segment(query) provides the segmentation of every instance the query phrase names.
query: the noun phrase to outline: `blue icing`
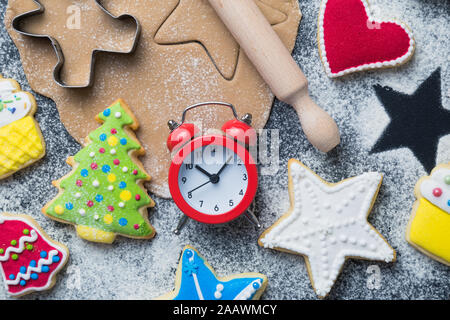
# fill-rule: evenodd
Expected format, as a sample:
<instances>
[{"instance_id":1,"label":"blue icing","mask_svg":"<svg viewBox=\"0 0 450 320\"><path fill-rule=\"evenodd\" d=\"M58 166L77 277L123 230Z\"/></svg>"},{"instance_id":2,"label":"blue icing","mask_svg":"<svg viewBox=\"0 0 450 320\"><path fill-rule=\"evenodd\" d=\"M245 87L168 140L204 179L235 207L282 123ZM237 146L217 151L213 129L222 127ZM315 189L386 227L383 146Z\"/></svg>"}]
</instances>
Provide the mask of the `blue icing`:
<instances>
[{"instance_id":1,"label":"blue icing","mask_svg":"<svg viewBox=\"0 0 450 320\"><path fill-rule=\"evenodd\" d=\"M232 300L244 292L250 290L250 295L245 297L251 299L263 283L263 279L256 277L237 278L225 282L219 281L215 275L205 264L205 260L201 258L194 250L188 248L184 250L182 257L182 271L180 288L174 300L200 300L195 281L194 274L197 279L200 290L204 300ZM214 297L216 292L220 292L219 298Z\"/></svg>"}]
</instances>

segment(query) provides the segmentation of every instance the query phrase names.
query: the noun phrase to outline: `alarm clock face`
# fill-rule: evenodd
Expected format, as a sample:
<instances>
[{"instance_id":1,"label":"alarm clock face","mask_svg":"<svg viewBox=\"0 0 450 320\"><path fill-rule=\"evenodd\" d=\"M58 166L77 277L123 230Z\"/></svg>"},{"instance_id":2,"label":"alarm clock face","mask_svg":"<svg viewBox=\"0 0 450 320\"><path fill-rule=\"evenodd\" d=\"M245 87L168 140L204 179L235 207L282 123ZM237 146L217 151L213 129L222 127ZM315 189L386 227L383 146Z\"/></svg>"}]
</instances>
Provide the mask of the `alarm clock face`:
<instances>
[{"instance_id":1,"label":"alarm clock face","mask_svg":"<svg viewBox=\"0 0 450 320\"><path fill-rule=\"evenodd\" d=\"M187 146L193 149L185 149L185 156L177 167L176 177L169 177L169 181L173 198L182 211L195 220L208 223L219 223L228 221L244 213L253 200L256 191L257 181L256 165L252 162L251 157L247 150L232 140L221 136L216 136L212 143L205 142L200 144L197 142Z\"/></svg>"}]
</instances>

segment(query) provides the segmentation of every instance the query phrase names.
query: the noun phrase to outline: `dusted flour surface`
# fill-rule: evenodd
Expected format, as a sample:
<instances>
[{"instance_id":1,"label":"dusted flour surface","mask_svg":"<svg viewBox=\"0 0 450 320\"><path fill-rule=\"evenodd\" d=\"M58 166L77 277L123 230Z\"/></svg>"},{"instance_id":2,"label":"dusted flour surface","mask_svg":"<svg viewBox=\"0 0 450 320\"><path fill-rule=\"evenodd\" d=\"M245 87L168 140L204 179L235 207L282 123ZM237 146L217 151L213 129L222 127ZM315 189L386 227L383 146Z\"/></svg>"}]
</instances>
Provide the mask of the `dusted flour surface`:
<instances>
[{"instance_id":1,"label":"dusted flour surface","mask_svg":"<svg viewBox=\"0 0 450 320\"><path fill-rule=\"evenodd\" d=\"M92 87L79 90L63 89L54 82L52 71L57 59L48 40L23 36L11 29L11 21L15 16L36 8L33 0L9 0L4 21L7 29L19 50L26 76L33 90L55 101L62 121L68 131L78 142L82 142L87 135L96 128L94 116L120 97L133 108L133 112L140 119L140 129L137 135L147 152L142 161L153 182L148 186L157 196L170 197L167 182L167 174L170 164L170 154L165 145L169 131L167 123L171 119L180 120L182 111L188 106L199 102L212 101L225 101L235 105L239 114L252 113L254 128L262 128L267 122L273 102L273 95L212 8L206 0L157 0L135 1L124 0L102 1L103 5L115 16L126 13L135 16L143 27L136 50L133 54L99 53L96 58L94 83ZM114 51L128 51L136 28L134 21L115 21L98 9L94 0L73 1L69 0L40 0L47 9L44 14L23 19L22 29L33 34L47 34L59 41L67 59L62 71L62 80L70 84L85 83L89 73L90 55L93 48L103 48ZM287 47L292 50L295 43L301 14L296 0L254 0L261 8ZM233 116L228 108L217 107L197 109L189 115L189 119L200 122L203 128L219 128ZM70 28L71 15L66 13L68 6L78 3L80 10L80 28ZM114 33L118 28L122 32Z\"/></svg>"},{"instance_id":2,"label":"dusted flour surface","mask_svg":"<svg viewBox=\"0 0 450 320\"><path fill-rule=\"evenodd\" d=\"M293 55L309 79L311 96L336 119L342 134L342 145L328 154L321 154L308 143L299 125L297 116L293 108L278 101L274 105L266 128L279 130L281 143L279 172L272 176L261 176L256 208L263 224L263 230L256 230L244 217L223 226L209 226L190 221L179 237L172 233L181 215L173 202L152 196L156 203L151 222L158 233L151 242L120 238L111 246L88 243L78 238L73 231L73 227L54 222L40 214L42 205L54 197L57 191L50 183L71 171L65 160L82 148L68 133L60 122L55 102L37 95L38 110L35 116L41 126L47 145L47 156L39 162L0 183L0 211L29 213L54 240L67 244L71 252L70 262L60 275L57 285L50 292L29 295L28 299L148 299L157 297L174 289L173 281L181 251L186 244L192 245L206 256L219 276L237 273L256 271L268 276L268 286L261 299L318 299L311 286L303 257L258 247L257 241L261 233L275 222L289 207L287 161L291 158L297 158L328 182L335 182L370 171L384 173L384 180L376 202L368 220L397 252L397 262L390 264L359 260L348 260L327 299L448 299L450 290L450 268L429 258L412 247L405 241L405 232L415 198L413 191L417 179L427 174L420 163L409 149L400 149L369 155L370 150L379 138L390 120L373 89L374 84L389 86L398 91L410 94L438 67L442 68L442 106L450 110L450 71L448 63L450 37L448 32L450 5L449 1L374 0L370 1L375 17L384 18L395 17L405 22L413 29L418 48L412 60L405 65L394 70L379 70L350 75L336 80L329 79L324 72L316 46L317 17L320 1L304 0L300 2L303 18ZM16 78L26 92L30 89L24 74L18 52L2 24L0 24L0 73L7 78ZM450 162L450 135L439 140L437 163ZM379 282L374 281L374 266L381 268ZM3 19L6 0L0 0L0 12ZM6 292L0 288L0 298L7 298Z\"/></svg>"}]
</instances>

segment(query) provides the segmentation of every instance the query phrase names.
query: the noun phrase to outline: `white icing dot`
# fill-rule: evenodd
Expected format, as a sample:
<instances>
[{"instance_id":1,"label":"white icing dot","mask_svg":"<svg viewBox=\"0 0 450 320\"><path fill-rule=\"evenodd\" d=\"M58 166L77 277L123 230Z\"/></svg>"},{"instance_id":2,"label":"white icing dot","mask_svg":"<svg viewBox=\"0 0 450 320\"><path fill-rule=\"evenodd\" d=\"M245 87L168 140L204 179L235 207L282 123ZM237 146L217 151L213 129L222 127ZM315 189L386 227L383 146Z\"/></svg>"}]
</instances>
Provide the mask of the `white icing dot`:
<instances>
[{"instance_id":1,"label":"white icing dot","mask_svg":"<svg viewBox=\"0 0 450 320\"><path fill-rule=\"evenodd\" d=\"M98 187L100 186L100 182L98 180L94 180L92 183L93 186L97 188Z\"/></svg>"},{"instance_id":2,"label":"white icing dot","mask_svg":"<svg viewBox=\"0 0 450 320\"><path fill-rule=\"evenodd\" d=\"M368 247L372 250L376 250L376 246L373 244L372 244Z\"/></svg>"},{"instance_id":3,"label":"white icing dot","mask_svg":"<svg viewBox=\"0 0 450 320\"><path fill-rule=\"evenodd\" d=\"M110 152L110 154L115 155L116 154L116 150L115 149L111 149Z\"/></svg>"},{"instance_id":4,"label":"white icing dot","mask_svg":"<svg viewBox=\"0 0 450 320\"><path fill-rule=\"evenodd\" d=\"M78 211L81 216L85 216L86 212L84 209L81 209Z\"/></svg>"},{"instance_id":5,"label":"white icing dot","mask_svg":"<svg viewBox=\"0 0 450 320\"><path fill-rule=\"evenodd\" d=\"M121 208L125 207L125 203L123 202L121 202L117 205Z\"/></svg>"},{"instance_id":6,"label":"white icing dot","mask_svg":"<svg viewBox=\"0 0 450 320\"><path fill-rule=\"evenodd\" d=\"M345 235L341 235L339 238L341 242L346 242L347 241L347 237Z\"/></svg>"},{"instance_id":7,"label":"white icing dot","mask_svg":"<svg viewBox=\"0 0 450 320\"><path fill-rule=\"evenodd\" d=\"M122 115L121 112L116 112L115 115L116 118L121 118Z\"/></svg>"},{"instance_id":8,"label":"white icing dot","mask_svg":"<svg viewBox=\"0 0 450 320\"><path fill-rule=\"evenodd\" d=\"M81 193L78 192L73 196L77 199L79 199L81 197Z\"/></svg>"},{"instance_id":9,"label":"white icing dot","mask_svg":"<svg viewBox=\"0 0 450 320\"><path fill-rule=\"evenodd\" d=\"M99 215L95 214L97 215L94 215L94 219L97 220L99 220Z\"/></svg>"},{"instance_id":10,"label":"white icing dot","mask_svg":"<svg viewBox=\"0 0 450 320\"><path fill-rule=\"evenodd\" d=\"M128 168L127 167L123 167L122 170L125 174L128 170Z\"/></svg>"},{"instance_id":11,"label":"white icing dot","mask_svg":"<svg viewBox=\"0 0 450 320\"><path fill-rule=\"evenodd\" d=\"M110 185L109 187L108 185L108 190L111 191L115 190L114 189L114 186Z\"/></svg>"},{"instance_id":12,"label":"white icing dot","mask_svg":"<svg viewBox=\"0 0 450 320\"><path fill-rule=\"evenodd\" d=\"M88 155L92 158L95 156L95 152L92 152Z\"/></svg>"},{"instance_id":13,"label":"white icing dot","mask_svg":"<svg viewBox=\"0 0 450 320\"><path fill-rule=\"evenodd\" d=\"M356 238L352 237L350 237L349 242L352 244L356 244L357 241Z\"/></svg>"}]
</instances>

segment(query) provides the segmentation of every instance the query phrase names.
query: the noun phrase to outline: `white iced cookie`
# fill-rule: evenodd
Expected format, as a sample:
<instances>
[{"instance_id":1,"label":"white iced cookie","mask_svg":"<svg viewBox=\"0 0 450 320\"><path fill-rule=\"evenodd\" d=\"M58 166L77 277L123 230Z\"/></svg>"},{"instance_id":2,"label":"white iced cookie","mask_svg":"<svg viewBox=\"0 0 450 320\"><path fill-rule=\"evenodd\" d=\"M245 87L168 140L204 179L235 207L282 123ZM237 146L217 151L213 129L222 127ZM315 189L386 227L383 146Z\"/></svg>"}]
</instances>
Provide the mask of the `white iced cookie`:
<instances>
[{"instance_id":1,"label":"white iced cookie","mask_svg":"<svg viewBox=\"0 0 450 320\"><path fill-rule=\"evenodd\" d=\"M341 270L347 257L389 262L394 261L396 256L395 252L378 232L368 223L367 218L378 193L382 180L382 175L378 173L368 173L333 184L326 182L297 160L291 159L288 164L289 172L289 190L291 205L290 210L284 215L271 227L262 234L258 242L261 246L304 256L312 285L318 296L322 298L328 295Z\"/></svg>"},{"instance_id":2,"label":"white iced cookie","mask_svg":"<svg viewBox=\"0 0 450 320\"><path fill-rule=\"evenodd\" d=\"M19 84L14 79L4 79L0 74L0 179L5 178L41 159L45 154L45 143L39 126L33 116L37 108L35 98L29 93L22 91Z\"/></svg>"},{"instance_id":3,"label":"white iced cookie","mask_svg":"<svg viewBox=\"0 0 450 320\"><path fill-rule=\"evenodd\" d=\"M28 115L32 109L33 103L28 93L21 91L19 86L16 81L8 79L4 79L0 77L0 127L3 127L13 122L21 119Z\"/></svg>"}]
</instances>

